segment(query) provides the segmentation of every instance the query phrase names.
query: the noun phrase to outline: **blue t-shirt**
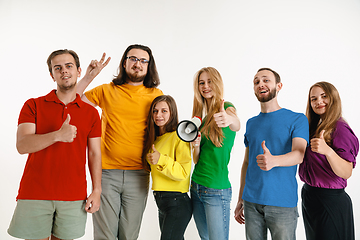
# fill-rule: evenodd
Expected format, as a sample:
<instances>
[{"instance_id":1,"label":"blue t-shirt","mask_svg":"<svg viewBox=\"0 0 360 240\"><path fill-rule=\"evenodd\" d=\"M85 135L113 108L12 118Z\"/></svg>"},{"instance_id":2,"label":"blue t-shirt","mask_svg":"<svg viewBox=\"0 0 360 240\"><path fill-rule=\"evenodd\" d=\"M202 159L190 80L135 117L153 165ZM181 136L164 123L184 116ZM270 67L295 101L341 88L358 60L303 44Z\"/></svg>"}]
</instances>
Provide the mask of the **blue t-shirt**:
<instances>
[{"instance_id":1,"label":"blue t-shirt","mask_svg":"<svg viewBox=\"0 0 360 240\"><path fill-rule=\"evenodd\" d=\"M275 167L268 171L261 170L257 164L256 159L257 155L264 153L261 144L265 139L265 145L273 155L282 155L291 152L292 148L292 139L297 137L305 139L308 143L309 137L309 131L308 120L304 114L293 112L287 109L283 109L268 113L261 113L247 121L245 137L244 141L246 147L249 147L249 163L246 174L246 181L242 199L246 201L259 204L282 207L293 207L297 206L297 182L296 177L297 165L286 167Z\"/></svg>"}]
</instances>

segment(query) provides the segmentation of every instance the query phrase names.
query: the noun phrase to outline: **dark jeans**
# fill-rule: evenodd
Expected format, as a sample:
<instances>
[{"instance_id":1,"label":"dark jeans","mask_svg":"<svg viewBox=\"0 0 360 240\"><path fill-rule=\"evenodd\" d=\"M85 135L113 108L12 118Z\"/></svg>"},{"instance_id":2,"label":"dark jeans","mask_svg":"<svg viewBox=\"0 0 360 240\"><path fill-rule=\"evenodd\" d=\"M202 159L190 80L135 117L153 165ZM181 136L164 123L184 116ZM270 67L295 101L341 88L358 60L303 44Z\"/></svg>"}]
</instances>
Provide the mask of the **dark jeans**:
<instances>
[{"instance_id":1,"label":"dark jeans","mask_svg":"<svg viewBox=\"0 0 360 240\"><path fill-rule=\"evenodd\" d=\"M187 193L174 192L158 191L153 192L158 208L159 222L161 233L161 240L183 240L185 231L188 224L192 216L192 206L191 201Z\"/></svg>"}]
</instances>

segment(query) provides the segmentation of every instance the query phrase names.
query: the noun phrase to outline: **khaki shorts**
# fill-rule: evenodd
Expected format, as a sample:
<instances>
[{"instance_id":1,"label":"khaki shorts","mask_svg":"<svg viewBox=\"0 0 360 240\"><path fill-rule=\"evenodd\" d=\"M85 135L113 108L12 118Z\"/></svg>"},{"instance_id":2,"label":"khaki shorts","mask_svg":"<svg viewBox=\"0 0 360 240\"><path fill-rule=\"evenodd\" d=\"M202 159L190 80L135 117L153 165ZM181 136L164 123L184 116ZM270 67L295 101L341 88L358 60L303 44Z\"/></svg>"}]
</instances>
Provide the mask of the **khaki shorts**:
<instances>
[{"instance_id":1,"label":"khaki shorts","mask_svg":"<svg viewBox=\"0 0 360 240\"><path fill-rule=\"evenodd\" d=\"M87 214L84 208L85 206L85 201L58 201L36 200L18 200L16 208L11 222L8 231L11 236L24 239L41 239L49 237L51 235L61 239L73 239L81 237L85 234L85 227Z\"/></svg>"}]
</instances>

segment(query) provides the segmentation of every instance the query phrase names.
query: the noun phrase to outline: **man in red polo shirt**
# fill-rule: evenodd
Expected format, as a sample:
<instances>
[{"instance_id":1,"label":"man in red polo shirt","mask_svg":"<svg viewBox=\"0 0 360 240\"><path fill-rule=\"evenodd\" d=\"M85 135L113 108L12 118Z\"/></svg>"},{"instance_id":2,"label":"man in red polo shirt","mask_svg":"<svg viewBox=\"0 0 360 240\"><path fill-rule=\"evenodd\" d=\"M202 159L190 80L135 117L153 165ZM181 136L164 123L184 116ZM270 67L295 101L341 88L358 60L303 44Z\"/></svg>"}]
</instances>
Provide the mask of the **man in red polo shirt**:
<instances>
[{"instance_id":1,"label":"man in red polo shirt","mask_svg":"<svg viewBox=\"0 0 360 240\"><path fill-rule=\"evenodd\" d=\"M86 212L92 213L97 211L100 205L101 183L101 152L100 148L101 124L97 110L88 104L82 101L76 90L77 80L81 73L79 58L75 52L67 49L52 52L47 61L51 77L57 85L57 89L42 97L30 99L24 104L19 117L17 135L17 149L20 154L29 154L21 181L17 198L17 205L7 233L17 238L34 239L72 239L82 237L85 232ZM91 194L87 197L86 166L86 154L88 158L88 165L91 176L93 189Z\"/></svg>"}]
</instances>

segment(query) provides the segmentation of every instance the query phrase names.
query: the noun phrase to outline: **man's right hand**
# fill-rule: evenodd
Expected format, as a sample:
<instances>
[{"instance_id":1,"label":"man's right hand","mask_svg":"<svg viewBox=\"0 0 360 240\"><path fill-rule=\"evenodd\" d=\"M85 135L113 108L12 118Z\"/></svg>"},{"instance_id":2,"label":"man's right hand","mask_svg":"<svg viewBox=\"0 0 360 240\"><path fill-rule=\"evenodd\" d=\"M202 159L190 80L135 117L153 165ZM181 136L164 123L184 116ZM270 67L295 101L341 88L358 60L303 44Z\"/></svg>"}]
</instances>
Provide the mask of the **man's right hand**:
<instances>
[{"instance_id":1,"label":"man's right hand","mask_svg":"<svg viewBox=\"0 0 360 240\"><path fill-rule=\"evenodd\" d=\"M71 120L70 114L67 114L67 118L66 119L59 130L58 131L58 137L60 142L73 142L74 138L76 138L77 130L76 126L70 124L70 120Z\"/></svg>"},{"instance_id":2,"label":"man's right hand","mask_svg":"<svg viewBox=\"0 0 360 240\"><path fill-rule=\"evenodd\" d=\"M86 74L85 76L90 77L88 78L94 79L109 62L111 59L110 57L104 62L106 55L107 54L103 53L102 58L101 57L100 61L94 60L92 60L87 69Z\"/></svg>"},{"instance_id":3,"label":"man's right hand","mask_svg":"<svg viewBox=\"0 0 360 240\"><path fill-rule=\"evenodd\" d=\"M234 215L236 221L241 224L245 224L244 209L243 200L239 200L236 207L234 213L235 213L235 217Z\"/></svg>"}]
</instances>

